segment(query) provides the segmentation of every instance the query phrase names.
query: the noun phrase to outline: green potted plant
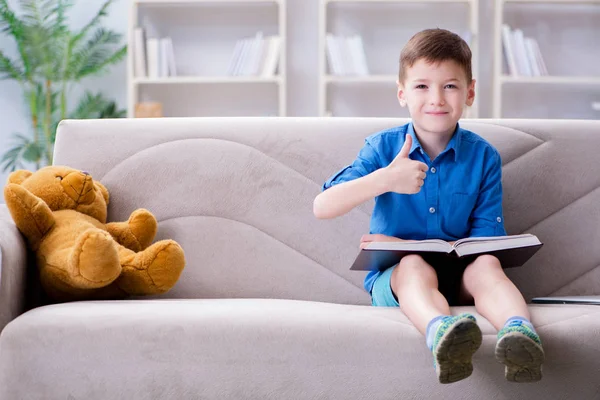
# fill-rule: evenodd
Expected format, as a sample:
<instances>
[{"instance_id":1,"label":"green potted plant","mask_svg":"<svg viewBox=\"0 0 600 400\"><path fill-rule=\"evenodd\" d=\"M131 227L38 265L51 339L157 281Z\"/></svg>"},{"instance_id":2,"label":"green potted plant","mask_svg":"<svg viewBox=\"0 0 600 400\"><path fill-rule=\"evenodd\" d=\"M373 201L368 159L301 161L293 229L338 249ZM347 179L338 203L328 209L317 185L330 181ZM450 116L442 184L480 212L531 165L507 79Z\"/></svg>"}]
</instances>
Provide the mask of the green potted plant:
<instances>
[{"instance_id":1,"label":"green potted plant","mask_svg":"<svg viewBox=\"0 0 600 400\"><path fill-rule=\"evenodd\" d=\"M27 104L31 122L31 134L13 134L14 145L1 156L0 165L4 171L23 167L24 162L34 163L37 168L51 163L56 130L59 121L66 118L84 119L89 118L116 118L125 116L125 110L119 110L114 102L103 95L86 92L74 107L69 107L69 93L84 78L101 74L110 66L121 61L126 55L126 46L121 45L122 35L104 28L100 24L113 0L106 0L92 19L77 31L70 30L67 15L75 0L19 0L21 13L17 14L8 4L8 0L0 0L0 31L12 37L17 45L17 58L11 59L0 49L0 79L11 79L17 81L21 87Z\"/></svg>"}]
</instances>

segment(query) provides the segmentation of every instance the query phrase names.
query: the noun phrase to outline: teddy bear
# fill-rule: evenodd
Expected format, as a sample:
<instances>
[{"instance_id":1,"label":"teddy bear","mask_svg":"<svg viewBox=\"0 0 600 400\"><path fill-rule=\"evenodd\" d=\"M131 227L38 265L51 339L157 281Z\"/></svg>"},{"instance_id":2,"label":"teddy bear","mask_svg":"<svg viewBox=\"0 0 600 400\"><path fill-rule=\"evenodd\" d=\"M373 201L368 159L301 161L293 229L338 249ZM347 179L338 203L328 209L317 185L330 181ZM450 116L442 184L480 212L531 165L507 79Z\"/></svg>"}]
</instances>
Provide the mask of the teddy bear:
<instances>
[{"instance_id":1,"label":"teddy bear","mask_svg":"<svg viewBox=\"0 0 600 400\"><path fill-rule=\"evenodd\" d=\"M4 192L6 204L16 225L26 238L30 249L35 253L41 284L48 296L53 300L64 301L91 299L118 299L133 295L150 295L164 293L173 287L179 278L185 265L184 251L174 240L162 240L152 244L157 230L157 222L152 213L144 209L138 209L132 212L127 222L106 223L109 200L109 191L88 173L65 166L48 166L34 172L18 170L10 174Z\"/></svg>"}]
</instances>

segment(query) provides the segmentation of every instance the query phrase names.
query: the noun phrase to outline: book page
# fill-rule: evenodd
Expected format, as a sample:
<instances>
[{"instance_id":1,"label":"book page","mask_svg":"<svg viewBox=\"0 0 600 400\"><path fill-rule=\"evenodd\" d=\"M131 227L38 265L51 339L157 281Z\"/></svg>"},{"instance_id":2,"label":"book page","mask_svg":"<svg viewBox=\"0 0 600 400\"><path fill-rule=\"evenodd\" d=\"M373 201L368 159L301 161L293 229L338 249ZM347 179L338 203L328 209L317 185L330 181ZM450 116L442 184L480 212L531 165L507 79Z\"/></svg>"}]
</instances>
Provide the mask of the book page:
<instances>
[{"instance_id":1,"label":"book page","mask_svg":"<svg viewBox=\"0 0 600 400\"><path fill-rule=\"evenodd\" d=\"M535 237L534 235L528 234L522 234L520 235L494 236L492 237L470 237L457 240L454 244L455 248L460 246L465 243L480 242L497 242L502 241L513 240L517 239Z\"/></svg>"},{"instance_id":2,"label":"book page","mask_svg":"<svg viewBox=\"0 0 600 400\"><path fill-rule=\"evenodd\" d=\"M445 241L437 239L430 239L426 240L409 240L389 242L370 242L364 250L385 250L408 251L422 251L443 252L450 253L453 249L451 245Z\"/></svg>"},{"instance_id":3,"label":"book page","mask_svg":"<svg viewBox=\"0 0 600 400\"><path fill-rule=\"evenodd\" d=\"M535 235L526 234L524 235L519 235L496 237L469 238L457 242L454 246L456 251L459 256L474 254L479 254L502 250L541 245L541 243Z\"/></svg>"}]
</instances>

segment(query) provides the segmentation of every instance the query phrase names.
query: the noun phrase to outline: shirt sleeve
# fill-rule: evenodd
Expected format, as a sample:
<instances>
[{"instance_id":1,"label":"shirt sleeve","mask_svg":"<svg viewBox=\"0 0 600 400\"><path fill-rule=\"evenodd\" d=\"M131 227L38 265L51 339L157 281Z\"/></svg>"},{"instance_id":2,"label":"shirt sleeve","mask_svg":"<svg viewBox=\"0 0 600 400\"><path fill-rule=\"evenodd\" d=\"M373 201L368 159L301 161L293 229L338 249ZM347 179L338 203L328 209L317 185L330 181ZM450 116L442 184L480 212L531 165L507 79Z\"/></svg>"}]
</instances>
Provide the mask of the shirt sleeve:
<instances>
[{"instance_id":1,"label":"shirt sleeve","mask_svg":"<svg viewBox=\"0 0 600 400\"><path fill-rule=\"evenodd\" d=\"M489 160L475 207L472 213L472 219L471 230L469 236L473 237L496 236L505 236L506 234L502 209L502 170L501 159L498 153L494 151L494 155Z\"/></svg>"},{"instance_id":2,"label":"shirt sleeve","mask_svg":"<svg viewBox=\"0 0 600 400\"><path fill-rule=\"evenodd\" d=\"M368 139L365 144L352 164L347 166L339 171L331 177L323 184L322 189L323 191L337 184L353 180L367 175L381 167L380 165L379 158L377 151Z\"/></svg>"}]
</instances>

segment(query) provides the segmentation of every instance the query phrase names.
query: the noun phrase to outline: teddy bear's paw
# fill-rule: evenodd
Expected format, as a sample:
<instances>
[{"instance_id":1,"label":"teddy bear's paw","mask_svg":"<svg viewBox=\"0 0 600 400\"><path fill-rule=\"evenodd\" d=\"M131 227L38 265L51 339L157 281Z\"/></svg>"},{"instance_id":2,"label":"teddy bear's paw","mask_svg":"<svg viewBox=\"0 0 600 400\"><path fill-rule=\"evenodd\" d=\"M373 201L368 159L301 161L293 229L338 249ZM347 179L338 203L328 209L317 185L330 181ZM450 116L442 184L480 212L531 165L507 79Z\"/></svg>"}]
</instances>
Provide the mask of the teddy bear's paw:
<instances>
[{"instance_id":1,"label":"teddy bear's paw","mask_svg":"<svg viewBox=\"0 0 600 400\"><path fill-rule=\"evenodd\" d=\"M118 281L119 287L133 295L147 295L164 293L173 287L179 278L185 265L185 259L183 250L179 244L171 240L163 240L152 245L145 250L136 254L132 264L123 265L123 271Z\"/></svg>"},{"instance_id":2,"label":"teddy bear's paw","mask_svg":"<svg viewBox=\"0 0 600 400\"><path fill-rule=\"evenodd\" d=\"M77 285L82 288L96 288L103 287L111 283L118 278L121 273L121 266L118 252L116 244L109 233L100 229L92 228L80 234L77 238L69 259L69 265L72 278Z\"/></svg>"},{"instance_id":3,"label":"teddy bear's paw","mask_svg":"<svg viewBox=\"0 0 600 400\"><path fill-rule=\"evenodd\" d=\"M133 212L128 220L128 224L132 234L137 240L140 246L138 251L146 249L153 241L157 231L157 222L155 216L145 209L138 209Z\"/></svg>"}]
</instances>

